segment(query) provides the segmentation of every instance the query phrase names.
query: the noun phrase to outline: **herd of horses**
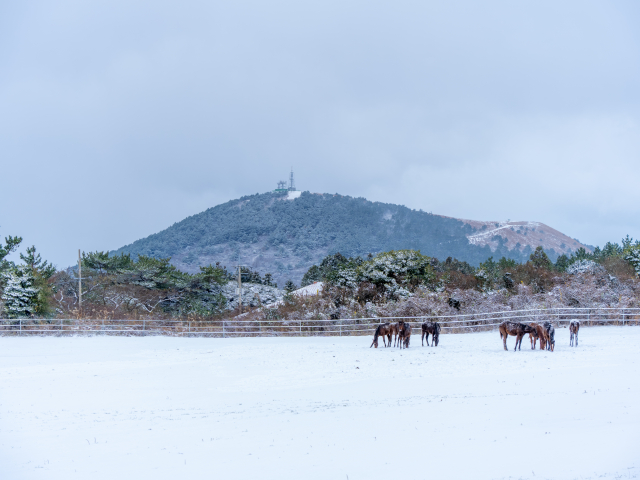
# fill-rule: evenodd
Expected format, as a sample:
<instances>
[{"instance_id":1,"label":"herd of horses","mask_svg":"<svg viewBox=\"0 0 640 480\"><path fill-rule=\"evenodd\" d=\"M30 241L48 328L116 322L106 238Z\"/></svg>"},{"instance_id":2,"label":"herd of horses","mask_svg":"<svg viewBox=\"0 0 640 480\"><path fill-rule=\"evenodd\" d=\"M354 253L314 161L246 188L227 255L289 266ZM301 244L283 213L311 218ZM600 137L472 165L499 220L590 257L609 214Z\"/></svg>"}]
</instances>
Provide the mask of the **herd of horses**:
<instances>
[{"instance_id":1,"label":"herd of horses","mask_svg":"<svg viewBox=\"0 0 640 480\"><path fill-rule=\"evenodd\" d=\"M373 340L370 348L374 346L378 349L378 340L381 336L385 347L391 347L391 341L394 336L394 347L407 348L409 347L412 328L408 322L401 321L394 323L387 322L379 325L376 329ZM432 335L432 341L431 346L437 346L439 342L439 336L441 329L440 323L435 322L424 322L422 325L422 345L424 346L425 335L428 347L429 345L429 335Z\"/></svg>"},{"instance_id":2,"label":"herd of horses","mask_svg":"<svg viewBox=\"0 0 640 480\"><path fill-rule=\"evenodd\" d=\"M540 350L554 351L555 345L555 328L551 322L525 324L516 322L504 321L499 326L500 337L503 341L504 350L508 350L507 345L507 339L509 335L517 337L514 351L520 350L523 337L528 333L531 344L531 349L535 349L538 341ZM409 346L412 328L408 322L401 320L396 323L381 323L376 329L371 347L378 347L378 340L381 336L385 347L391 347L392 336L394 338L393 347L408 348ZM431 346L437 346L439 342L439 335L442 327L436 322L423 322L422 327L422 346L424 346L425 335L429 347L429 335L432 335ZM578 346L578 334L580 322L576 320L572 320L569 325L570 333L570 346Z\"/></svg>"}]
</instances>

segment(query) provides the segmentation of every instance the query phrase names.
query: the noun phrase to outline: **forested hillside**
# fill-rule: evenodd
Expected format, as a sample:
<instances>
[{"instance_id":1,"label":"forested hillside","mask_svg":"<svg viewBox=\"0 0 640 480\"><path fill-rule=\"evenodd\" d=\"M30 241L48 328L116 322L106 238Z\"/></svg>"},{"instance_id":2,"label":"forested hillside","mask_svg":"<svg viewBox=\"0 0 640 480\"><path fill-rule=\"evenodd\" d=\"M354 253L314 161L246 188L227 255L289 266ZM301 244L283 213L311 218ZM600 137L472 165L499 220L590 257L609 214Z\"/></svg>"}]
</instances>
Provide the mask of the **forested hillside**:
<instances>
[{"instance_id":1,"label":"forested hillside","mask_svg":"<svg viewBox=\"0 0 640 480\"><path fill-rule=\"evenodd\" d=\"M328 254L339 252L349 257L400 249L416 249L429 256L444 259L450 256L477 265L491 256L498 258L503 256L524 262L534 249L529 246L509 249L499 236L493 247L470 244L467 236L477 232L472 226L459 220L410 209L402 206L339 195L303 193L297 198L291 200L287 193L266 193L243 197L209 209L175 224L165 230L121 248L115 252L158 257L171 257L174 265L185 271L196 272L199 266L219 262L229 268L240 263L262 273L271 272L281 288L289 278L298 284L305 272ZM549 251L549 255L554 261L559 252Z\"/></svg>"}]
</instances>

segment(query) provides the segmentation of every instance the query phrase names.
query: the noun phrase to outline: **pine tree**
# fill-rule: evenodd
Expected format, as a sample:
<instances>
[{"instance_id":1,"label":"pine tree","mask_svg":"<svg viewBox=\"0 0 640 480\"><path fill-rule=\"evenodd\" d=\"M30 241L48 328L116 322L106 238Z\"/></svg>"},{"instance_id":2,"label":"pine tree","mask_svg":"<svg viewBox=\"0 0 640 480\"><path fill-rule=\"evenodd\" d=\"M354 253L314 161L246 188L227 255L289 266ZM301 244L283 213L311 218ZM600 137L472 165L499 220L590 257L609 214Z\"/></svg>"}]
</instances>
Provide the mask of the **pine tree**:
<instances>
[{"instance_id":1,"label":"pine tree","mask_svg":"<svg viewBox=\"0 0 640 480\"><path fill-rule=\"evenodd\" d=\"M41 276L46 279L51 278L56 271L55 267L46 261L42 260L41 256L38 252L37 254L35 246L27 248L26 255L20 254L21 259L34 276Z\"/></svg>"},{"instance_id":2,"label":"pine tree","mask_svg":"<svg viewBox=\"0 0 640 480\"><path fill-rule=\"evenodd\" d=\"M51 305L52 289L48 280L56 273L56 268L48 262L43 260L40 254L36 252L35 246L27 248L26 254L20 254L20 258L24 263L24 265L30 276L34 279L32 287L37 289L38 293L35 302L35 314L39 316L45 316L49 314L51 310Z\"/></svg>"},{"instance_id":3,"label":"pine tree","mask_svg":"<svg viewBox=\"0 0 640 480\"><path fill-rule=\"evenodd\" d=\"M566 254L562 254L557 258L555 266L556 270L557 270L561 272L567 271L566 270L570 263L569 262L569 258Z\"/></svg>"},{"instance_id":4,"label":"pine tree","mask_svg":"<svg viewBox=\"0 0 640 480\"><path fill-rule=\"evenodd\" d=\"M3 274L5 282L5 287L2 296L5 311L8 318L20 318L29 317L35 315L37 311L37 303L39 290L34 286L35 279L28 266L20 265Z\"/></svg>"},{"instance_id":5,"label":"pine tree","mask_svg":"<svg viewBox=\"0 0 640 480\"><path fill-rule=\"evenodd\" d=\"M531 254L529 259L536 268L542 268L551 269L552 263L543 249L542 246L538 246L535 251Z\"/></svg>"},{"instance_id":6,"label":"pine tree","mask_svg":"<svg viewBox=\"0 0 640 480\"><path fill-rule=\"evenodd\" d=\"M4 247L0 242L0 272L4 271L12 267L13 263L6 260L5 259L10 253L16 250L22 241L22 237L15 237L9 236L5 238L5 243Z\"/></svg>"},{"instance_id":7,"label":"pine tree","mask_svg":"<svg viewBox=\"0 0 640 480\"><path fill-rule=\"evenodd\" d=\"M297 287L292 280L288 280L285 285L284 290L288 293L290 293L297 289Z\"/></svg>"}]
</instances>

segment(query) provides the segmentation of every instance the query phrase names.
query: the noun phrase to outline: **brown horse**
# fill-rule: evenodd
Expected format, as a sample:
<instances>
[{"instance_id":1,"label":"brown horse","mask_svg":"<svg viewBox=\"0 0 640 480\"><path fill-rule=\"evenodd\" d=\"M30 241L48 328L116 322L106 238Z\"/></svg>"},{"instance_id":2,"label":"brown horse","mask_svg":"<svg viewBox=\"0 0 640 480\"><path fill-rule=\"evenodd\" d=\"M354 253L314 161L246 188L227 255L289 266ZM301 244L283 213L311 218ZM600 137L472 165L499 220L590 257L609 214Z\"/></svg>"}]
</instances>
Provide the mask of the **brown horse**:
<instances>
[{"instance_id":1,"label":"brown horse","mask_svg":"<svg viewBox=\"0 0 640 480\"><path fill-rule=\"evenodd\" d=\"M569 327L570 331L570 346L574 346L574 334L575 336L575 345L577 348L578 344L578 333L580 326L580 322L577 320L572 320L570 323Z\"/></svg>"},{"instance_id":2,"label":"brown horse","mask_svg":"<svg viewBox=\"0 0 640 480\"><path fill-rule=\"evenodd\" d=\"M409 347L411 332L412 329L410 324L401 320L398 322L399 330L399 334L398 345L401 349Z\"/></svg>"},{"instance_id":3,"label":"brown horse","mask_svg":"<svg viewBox=\"0 0 640 480\"><path fill-rule=\"evenodd\" d=\"M525 333L529 333L535 330L528 325L514 322L504 321L499 326L500 335L503 340L504 349L507 350L507 339L508 335L516 336L516 343L514 348L514 352L521 347L522 339Z\"/></svg>"},{"instance_id":4,"label":"brown horse","mask_svg":"<svg viewBox=\"0 0 640 480\"><path fill-rule=\"evenodd\" d=\"M390 326L390 331L388 335L389 343L391 343L391 339L393 335L394 337L394 348L396 345L399 333L399 327L398 323L391 323Z\"/></svg>"},{"instance_id":5,"label":"brown horse","mask_svg":"<svg viewBox=\"0 0 640 480\"><path fill-rule=\"evenodd\" d=\"M422 325L422 346L424 346L424 340L426 334L427 345L429 346L428 338L430 333L432 336L432 341L431 346L437 346L439 342L439 336L441 328L440 324L436 322L424 322Z\"/></svg>"},{"instance_id":6,"label":"brown horse","mask_svg":"<svg viewBox=\"0 0 640 480\"><path fill-rule=\"evenodd\" d=\"M547 342L547 334L546 330L542 325L535 323L531 323L530 325L534 330L534 332L529 333L529 337L532 345L532 349L535 349L536 341L539 340L540 342L540 349L543 350L545 349Z\"/></svg>"},{"instance_id":7,"label":"brown horse","mask_svg":"<svg viewBox=\"0 0 640 480\"><path fill-rule=\"evenodd\" d=\"M389 346L390 348L391 344L390 324L388 322L379 325L376 329L374 336L373 341L370 347L371 349L375 344L375 348L378 348L378 339L381 335L385 347ZM385 337L389 337L389 344L388 346Z\"/></svg>"}]
</instances>

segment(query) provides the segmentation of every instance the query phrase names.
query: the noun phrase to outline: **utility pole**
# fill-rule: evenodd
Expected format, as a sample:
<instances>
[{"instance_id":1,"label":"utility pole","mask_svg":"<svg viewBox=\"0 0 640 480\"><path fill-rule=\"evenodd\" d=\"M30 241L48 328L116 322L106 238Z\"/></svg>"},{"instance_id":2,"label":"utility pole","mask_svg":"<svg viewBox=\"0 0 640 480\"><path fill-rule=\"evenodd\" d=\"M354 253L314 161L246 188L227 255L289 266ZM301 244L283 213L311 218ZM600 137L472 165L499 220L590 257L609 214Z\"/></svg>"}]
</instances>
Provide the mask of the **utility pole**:
<instances>
[{"instance_id":1,"label":"utility pole","mask_svg":"<svg viewBox=\"0 0 640 480\"><path fill-rule=\"evenodd\" d=\"M241 268L242 268L239 264L238 269L238 279L237 277L238 285L239 305L239 310L241 314L242 312L242 289L241 291L242 286L241 273Z\"/></svg>"},{"instance_id":2,"label":"utility pole","mask_svg":"<svg viewBox=\"0 0 640 480\"><path fill-rule=\"evenodd\" d=\"M244 267L244 265L237 265L238 272L237 277L237 284L236 293L237 293L239 297L238 296L239 308L241 314L242 312L243 307L242 304L242 267Z\"/></svg>"},{"instance_id":3,"label":"utility pole","mask_svg":"<svg viewBox=\"0 0 640 480\"><path fill-rule=\"evenodd\" d=\"M82 306L82 296L81 267L81 253L79 248L78 253L78 282L79 288L78 286L79 298L79 307L81 310Z\"/></svg>"}]
</instances>

